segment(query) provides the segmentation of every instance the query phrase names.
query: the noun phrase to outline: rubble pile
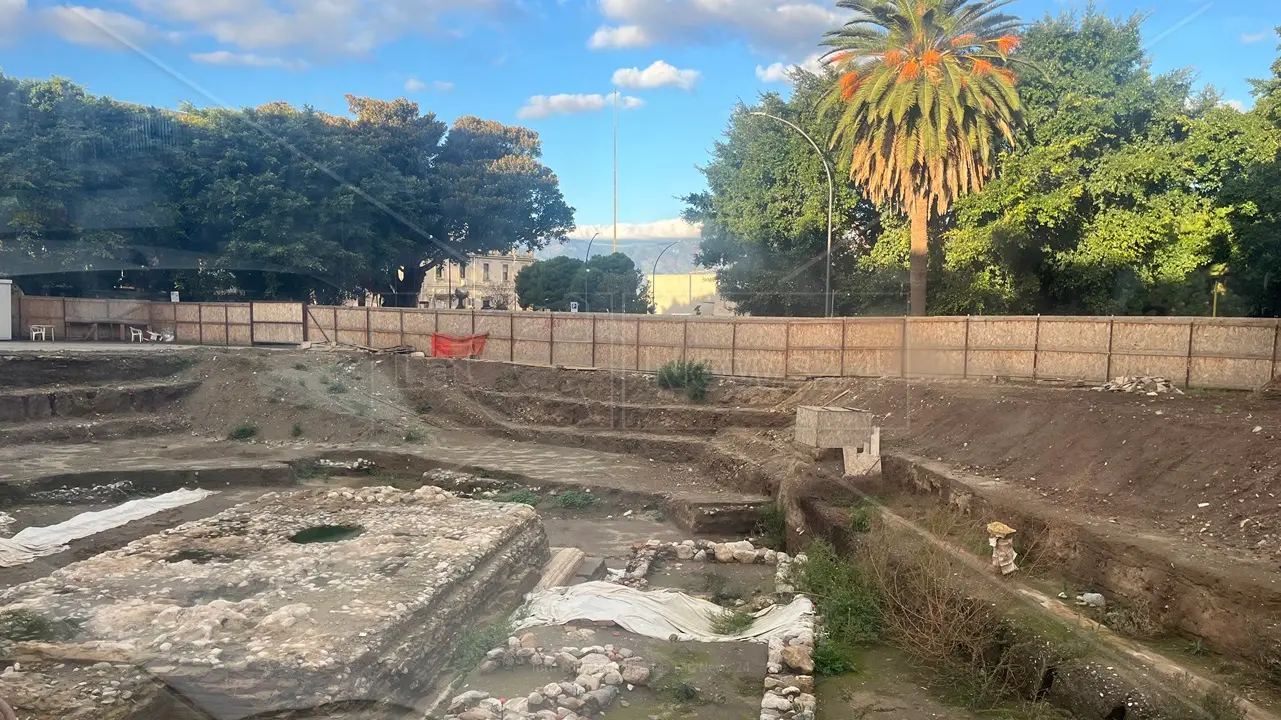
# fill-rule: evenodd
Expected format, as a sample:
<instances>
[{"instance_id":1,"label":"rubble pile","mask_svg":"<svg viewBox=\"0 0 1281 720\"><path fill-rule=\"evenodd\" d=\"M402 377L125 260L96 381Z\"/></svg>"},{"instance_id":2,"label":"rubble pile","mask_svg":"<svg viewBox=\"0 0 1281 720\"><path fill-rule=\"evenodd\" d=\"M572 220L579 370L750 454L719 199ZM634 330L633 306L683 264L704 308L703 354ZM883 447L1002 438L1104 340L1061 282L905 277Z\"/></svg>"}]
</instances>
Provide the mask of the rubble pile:
<instances>
[{"instance_id":1,"label":"rubble pile","mask_svg":"<svg viewBox=\"0 0 1281 720\"><path fill-rule=\"evenodd\" d=\"M1158 376L1128 376L1118 377L1093 389L1099 392L1112 392L1141 393L1150 396L1173 393L1181 395L1185 394L1167 378Z\"/></svg>"},{"instance_id":2,"label":"rubble pile","mask_svg":"<svg viewBox=\"0 0 1281 720\"><path fill-rule=\"evenodd\" d=\"M757 548L749 541L718 543L700 539L667 544L656 540L633 544L633 555L622 575L615 583L642 589L648 585L647 575L657 560L675 560L683 562L699 562L725 564L761 564L775 567L775 593L781 595L795 594L796 590L792 575L793 566L798 563L803 564L807 559L803 553L793 557L787 553L765 548Z\"/></svg>"},{"instance_id":3,"label":"rubble pile","mask_svg":"<svg viewBox=\"0 0 1281 720\"><path fill-rule=\"evenodd\" d=\"M490 650L480 668L480 672L492 672L524 665L560 672L572 680L549 683L533 690L529 695L501 700L481 691L469 691L456 697L450 702L445 720L574 720L603 713L619 698L623 688L629 690L649 684L653 669L631 650L613 645L582 647L564 647L554 650L537 647L537 637L531 632L507 639L507 645Z\"/></svg>"}]
</instances>

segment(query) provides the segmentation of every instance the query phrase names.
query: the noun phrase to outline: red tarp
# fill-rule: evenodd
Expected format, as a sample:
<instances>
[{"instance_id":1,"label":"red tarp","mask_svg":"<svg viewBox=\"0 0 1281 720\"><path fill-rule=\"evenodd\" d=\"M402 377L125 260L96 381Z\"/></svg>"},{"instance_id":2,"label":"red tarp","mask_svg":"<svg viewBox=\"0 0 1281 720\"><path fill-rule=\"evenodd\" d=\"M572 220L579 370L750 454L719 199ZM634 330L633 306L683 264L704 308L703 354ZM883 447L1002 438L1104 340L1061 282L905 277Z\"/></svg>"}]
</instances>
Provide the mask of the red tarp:
<instances>
[{"instance_id":1,"label":"red tarp","mask_svg":"<svg viewBox=\"0 0 1281 720\"><path fill-rule=\"evenodd\" d=\"M483 352L489 334L464 336L453 336L438 334L432 334L431 338L432 348L432 357L463 358L479 357Z\"/></svg>"}]
</instances>

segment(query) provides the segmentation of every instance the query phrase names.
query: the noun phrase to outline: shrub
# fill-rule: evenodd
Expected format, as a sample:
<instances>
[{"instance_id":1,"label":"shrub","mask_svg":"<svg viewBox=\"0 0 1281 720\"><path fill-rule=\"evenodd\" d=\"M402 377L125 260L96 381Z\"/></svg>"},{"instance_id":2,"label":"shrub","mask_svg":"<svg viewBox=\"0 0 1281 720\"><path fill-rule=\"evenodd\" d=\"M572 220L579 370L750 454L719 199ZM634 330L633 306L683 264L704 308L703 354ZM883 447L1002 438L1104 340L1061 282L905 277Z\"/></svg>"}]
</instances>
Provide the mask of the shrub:
<instances>
[{"instance_id":1,"label":"shrub","mask_svg":"<svg viewBox=\"0 0 1281 720\"><path fill-rule=\"evenodd\" d=\"M807 550L809 561L800 567L799 588L814 601L824 623L824 634L816 649L815 662L820 674L841 674L854 668L851 659L858 646L873 643L879 639L882 627L879 598L867 575L849 559L840 556L832 545L824 541L815 541Z\"/></svg>"},{"instance_id":2,"label":"shrub","mask_svg":"<svg viewBox=\"0 0 1281 720\"><path fill-rule=\"evenodd\" d=\"M303 434L303 429L300 423L294 423L291 429L291 436L295 438L301 437Z\"/></svg>"},{"instance_id":3,"label":"shrub","mask_svg":"<svg viewBox=\"0 0 1281 720\"><path fill-rule=\"evenodd\" d=\"M59 622L50 621L41 615L27 610L20 609L0 612L0 639L16 642L36 641L41 642L49 642L70 639L79 631L79 622L74 620L66 620Z\"/></svg>"},{"instance_id":4,"label":"shrub","mask_svg":"<svg viewBox=\"0 0 1281 720\"><path fill-rule=\"evenodd\" d=\"M762 546L779 551L786 550L787 531L785 514L775 502L762 508L754 533Z\"/></svg>"},{"instance_id":5,"label":"shrub","mask_svg":"<svg viewBox=\"0 0 1281 720\"><path fill-rule=\"evenodd\" d=\"M849 531L860 534L871 532L871 514L868 508L860 506L851 510L849 518Z\"/></svg>"},{"instance_id":6,"label":"shrub","mask_svg":"<svg viewBox=\"0 0 1281 720\"><path fill-rule=\"evenodd\" d=\"M711 616L711 628L716 634L729 636L737 635L750 628L754 622L752 615L739 611L727 611Z\"/></svg>"},{"instance_id":7,"label":"shrub","mask_svg":"<svg viewBox=\"0 0 1281 720\"><path fill-rule=\"evenodd\" d=\"M657 374L657 383L660 388L675 390L684 390L690 399L696 401L701 401L706 398L707 390L712 380L711 366L707 363L682 360L669 362L660 367Z\"/></svg>"},{"instance_id":8,"label":"shrub","mask_svg":"<svg viewBox=\"0 0 1281 720\"><path fill-rule=\"evenodd\" d=\"M256 436L259 430L257 426L252 424L242 424L232 429L228 435L228 439L235 441L246 441Z\"/></svg>"},{"instance_id":9,"label":"shrub","mask_svg":"<svg viewBox=\"0 0 1281 720\"><path fill-rule=\"evenodd\" d=\"M330 384L327 391L331 394L341 394L347 392L347 388L340 383L335 382Z\"/></svg>"},{"instance_id":10,"label":"shrub","mask_svg":"<svg viewBox=\"0 0 1281 720\"><path fill-rule=\"evenodd\" d=\"M420 433L413 429L407 429L404 434L403 438L405 442L415 443L422 441L423 437Z\"/></svg>"},{"instance_id":11,"label":"shrub","mask_svg":"<svg viewBox=\"0 0 1281 720\"><path fill-rule=\"evenodd\" d=\"M473 669L482 662L489 651L501 646L505 646L511 631L511 625L503 619L471 628L464 632L459 640L458 647L454 661L454 669L461 676Z\"/></svg>"},{"instance_id":12,"label":"shrub","mask_svg":"<svg viewBox=\"0 0 1281 720\"><path fill-rule=\"evenodd\" d=\"M571 490L562 493L556 496L550 503L555 507L566 509L577 510L586 509L594 506L599 503L599 498L592 494L584 491Z\"/></svg>"}]
</instances>

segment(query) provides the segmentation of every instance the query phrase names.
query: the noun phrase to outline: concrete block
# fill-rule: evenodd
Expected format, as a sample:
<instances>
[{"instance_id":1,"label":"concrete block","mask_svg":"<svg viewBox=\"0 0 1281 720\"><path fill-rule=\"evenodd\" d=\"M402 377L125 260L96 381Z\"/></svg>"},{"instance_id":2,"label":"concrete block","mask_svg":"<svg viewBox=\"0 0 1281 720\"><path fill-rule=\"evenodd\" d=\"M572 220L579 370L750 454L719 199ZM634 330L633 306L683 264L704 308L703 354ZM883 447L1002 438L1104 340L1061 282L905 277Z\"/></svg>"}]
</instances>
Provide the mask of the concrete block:
<instances>
[{"instance_id":1,"label":"concrete block","mask_svg":"<svg viewBox=\"0 0 1281 720\"><path fill-rule=\"evenodd\" d=\"M838 407L799 406L797 410L795 441L800 444L817 448L841 448L866 444L873 428L873 415L868 412Z\"/></svg>"}]
</instances>

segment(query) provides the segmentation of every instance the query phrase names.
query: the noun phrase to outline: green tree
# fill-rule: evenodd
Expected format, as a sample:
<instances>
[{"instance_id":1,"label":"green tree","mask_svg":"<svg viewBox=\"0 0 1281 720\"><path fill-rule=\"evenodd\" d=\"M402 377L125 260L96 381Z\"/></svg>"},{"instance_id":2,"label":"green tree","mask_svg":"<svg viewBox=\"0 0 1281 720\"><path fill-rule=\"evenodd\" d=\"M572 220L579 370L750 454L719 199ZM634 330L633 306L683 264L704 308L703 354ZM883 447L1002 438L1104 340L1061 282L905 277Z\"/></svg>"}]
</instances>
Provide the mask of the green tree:
<instances>
[{"instance_id":1,"label":"green tree","mask_svg":"<svg viewBox=\"0 0 1281 720\"><path fill-rule=\"evenodd\" d=\"M569 311L570 301L581 300L581 284L575 284L584 266L584 261L566 256L558 256L548 260L534 262L516 275L515 288L519 304L523 309L536 310Z\"/></svg>"},{"instance_id":2,"label":"green tree","mask_svg":"<svg viewBox=\"0 0 1281 720\"><path fill-rule=\"evenodd\" d=\"M698 264L716 269L719 294L735 303L736 312L758 315L821 316L824 312L828 198L828 185L822 159L802 136L784 125L752 114L760 111L794 122L813 137L830 137L834 124L817 116L815 106L830 81L823 77L799 73L789 101L774 93L765 94L755 105L741 105L733 111L724 139L716 142L710 162L702 168L709 191L686 196L685 219L703 224ZM892 269L864 266L865 255L880 233L880 217L874 205L860 199L858 188L838 176L835 208L832 285L837 313L904 312L904 275Z\"/></svg>"},{"instance_id":3,"label":"green tree","mask_svg":"<svg viewBox=\"0 0 1281 720\"><path fill-rule=\"evenodd\" d=\"M575 275L571 291L581 287L585 310L596 312L649 313L647 284L643 275L629 256L621 253L614 254L592 256Z\"/></svg>"},{"instance_id":4,"label":"green tree","mask_svg":"<svg viewBox=\"0 0 1281 720\"><path fill-rule=\"evenodd\" d=\"M959 196L981 189L1003 148L1012 143L1022 122L1021 105L1008 55L1018 46L1018 18L996 12L1007 0L841 0L837 5L856 14L841 28L828 33L825 44L833 48L825 57L829 68L840 75L840 82L831 89L822 107L838 117L831 145L870 199L904 209L910 217L911 313L925 314L930 222L933 213L944 214Z\"/></svg>"}]
</instances>

